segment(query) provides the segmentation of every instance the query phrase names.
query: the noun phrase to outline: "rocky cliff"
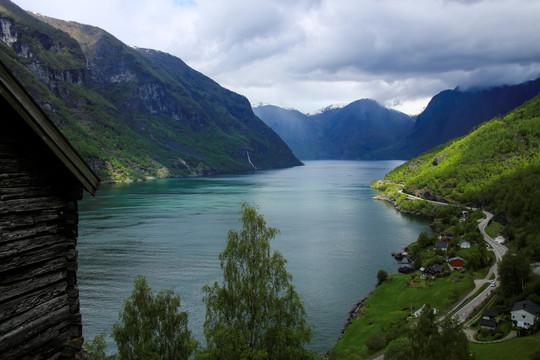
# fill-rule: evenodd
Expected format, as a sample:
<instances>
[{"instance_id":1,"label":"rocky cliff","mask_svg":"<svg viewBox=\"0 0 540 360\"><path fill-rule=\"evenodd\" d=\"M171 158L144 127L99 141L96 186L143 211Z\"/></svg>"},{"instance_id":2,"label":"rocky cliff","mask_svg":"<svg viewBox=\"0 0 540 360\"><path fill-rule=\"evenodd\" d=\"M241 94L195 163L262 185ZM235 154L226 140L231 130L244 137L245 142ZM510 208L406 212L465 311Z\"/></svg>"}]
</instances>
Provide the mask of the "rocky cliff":
<instances>
[{"instance_id":1,"label":"rocky cliff","mask_svg":"<svg viewBox=\"0 0 540 360\"><path fill-rule=\"evenodd\" d=\"M158 51L128 47L108 33L95 27L27 13L8 0L0 0L0 60L5 63L104 181L126 181L157 177L205 175L236 172L256 169L287 167L301 164L278 135L255 116L246 98L228 90L188 66L178 58Z\"/></svg>"}]
</instances>

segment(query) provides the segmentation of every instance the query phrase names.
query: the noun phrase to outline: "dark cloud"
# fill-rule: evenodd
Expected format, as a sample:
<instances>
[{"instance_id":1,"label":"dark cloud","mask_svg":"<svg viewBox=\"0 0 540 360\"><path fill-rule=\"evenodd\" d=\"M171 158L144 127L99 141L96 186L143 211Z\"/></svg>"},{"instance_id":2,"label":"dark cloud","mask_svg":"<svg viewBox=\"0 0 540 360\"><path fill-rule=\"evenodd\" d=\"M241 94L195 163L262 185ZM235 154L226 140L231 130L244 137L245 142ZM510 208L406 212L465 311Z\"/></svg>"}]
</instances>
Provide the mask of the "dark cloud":
<instances>
[{"instance_id":1,"label":"dark cloud","mask_svg":"<svg viewBox=\"0 0 540 360\"><path fill-rule=\"evenodd\" d=\"M21 7L48 15L100 26L128 44L158 49L175 54L192 66L215 79L223 85L247 96L253 102L275 103L310 111L336 102L341 103L367 97L407 110L408 103L417 107L439 91L458 86L469 87L515 83L537 77L540 72L540 43L537 38L540 33L540 2L535 0L303 0L292 2L288 0L259 1L247 0L160 0L114 1L52 0L45 2L34 0L15 0Z\"/></svg>"}]
</instances>

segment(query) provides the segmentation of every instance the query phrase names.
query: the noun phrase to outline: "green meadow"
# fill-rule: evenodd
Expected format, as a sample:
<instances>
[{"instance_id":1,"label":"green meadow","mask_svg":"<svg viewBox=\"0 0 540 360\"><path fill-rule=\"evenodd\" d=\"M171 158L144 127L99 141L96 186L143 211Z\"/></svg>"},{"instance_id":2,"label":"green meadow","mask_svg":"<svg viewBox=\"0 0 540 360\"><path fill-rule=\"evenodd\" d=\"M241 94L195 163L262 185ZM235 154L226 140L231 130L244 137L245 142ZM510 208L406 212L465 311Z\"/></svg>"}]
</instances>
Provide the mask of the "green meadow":
<instances>
[{"instance_id":1,"label":"green meadow","mask_svg":"<svg viewBox=\"0 0 540 360\"><path fill-rule=\"evenodd\" d=\"M474 353L476 360L496 360L519 359L531 359L531 355L540 351L540 332L530 336L514 338L514 339L500 343L484 344L470 343L470 350ZM538 357L534 357L536 360Z\"/></svg>"},{"instance_id":2,"label":"green meadow","mask_svg":"<svg viewBox=\"0 0 540 360\"><path fill-rule=\"evenodd\" d=\"M383 335L386 343L404 334L409 325L407 318L424 304L428 303L438 311L447 310L474 287L474 282L471 276L455 272L446 277L435 279L420 279L419 274L406 275L396 274L389 277L384 283L377 287L365 302L358 317L348 327L333 349L333 353L338 356L367 351L366 343L370 337Z\"/></svg>"}]
</instances>

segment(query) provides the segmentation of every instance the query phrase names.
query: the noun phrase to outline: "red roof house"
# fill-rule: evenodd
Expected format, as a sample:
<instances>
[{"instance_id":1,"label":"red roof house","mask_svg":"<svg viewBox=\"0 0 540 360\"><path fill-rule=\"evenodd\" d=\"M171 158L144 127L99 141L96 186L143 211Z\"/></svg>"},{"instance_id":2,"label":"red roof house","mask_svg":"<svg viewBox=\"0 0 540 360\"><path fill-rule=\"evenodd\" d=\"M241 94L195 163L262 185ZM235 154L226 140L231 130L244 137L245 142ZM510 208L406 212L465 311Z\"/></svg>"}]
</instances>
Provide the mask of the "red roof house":
<instances>
[{"instance_id":1,"label":"red roof house","mask_svg":"<svg viewBox=\"0 0 540 360\"><path fill-rule=\"evenodd\" d=\"M464 267L465 267L465 260L459 257L448 258L448 264L452 270L460 269Z\"/></svg>"}]
</instances>

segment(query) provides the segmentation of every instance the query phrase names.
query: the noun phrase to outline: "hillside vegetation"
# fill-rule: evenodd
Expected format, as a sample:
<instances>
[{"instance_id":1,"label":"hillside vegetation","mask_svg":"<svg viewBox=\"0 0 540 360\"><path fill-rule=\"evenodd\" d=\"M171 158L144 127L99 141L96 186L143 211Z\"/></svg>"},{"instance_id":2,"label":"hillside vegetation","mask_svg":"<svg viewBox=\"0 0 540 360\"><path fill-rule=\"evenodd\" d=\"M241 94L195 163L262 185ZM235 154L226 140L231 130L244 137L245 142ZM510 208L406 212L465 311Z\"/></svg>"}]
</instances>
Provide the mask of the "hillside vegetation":
<instances>
[{"instance_id":1,"label":"hillside vegetation","mask_svg":"<svg viewBox=\"0 0 540 360\"><path fill-rule=\"evenodd\" d=\"M385 180L404 184L404 191L413 194L443 197L450 202L458 202L472 206L486 208L495 214L497 222L504 226L503 233L505 237L515 249L523 249L533 258L540 259L540 233L537 226L540 213L540 111L540 94L534 98L502 117L498 117L481 125L467 135L439 146L400 166L386 175Z\"/></svg>"},{"instance_id":2,"label":"hillside vegetation","mask_svg":"<svg viewBox=\"0 0 540 360\"><path fill-rule=\"evenodd\" d=\"M255 116L246 98L224 88L206 76L192 69L176 57L155 50L131 48L99 28L28 13L6 0L0 0L0 59L13 73L36 101L104 181L126 181L157 177L209 175L258 169L287 167L301 164L275 132Z\"/></svg>"},{"instance_id":3,"label":"hillside vegetation","mask_svg":"<svg viewBox=\"0 0 540 360\"><path fill-rule=\"evenodd\" d=\"M443 144L453 139L467 134L477 126L495 117L500 117L531 99L540 92L540 78L519 84L500 86L482 89L473 89L463 90L458 88L441 92L432 98L424 111L417 116L414 126L411 132L404 137L400 141L389 148L380 152L399 152L403 158L410 159L419 155L424 152L429 150L438 145Z\"/></svg>"}]
</instances>

